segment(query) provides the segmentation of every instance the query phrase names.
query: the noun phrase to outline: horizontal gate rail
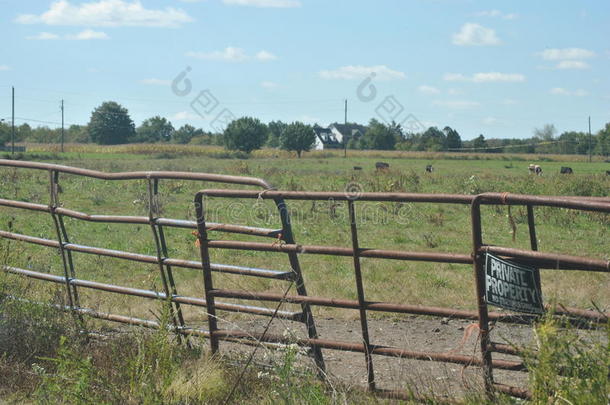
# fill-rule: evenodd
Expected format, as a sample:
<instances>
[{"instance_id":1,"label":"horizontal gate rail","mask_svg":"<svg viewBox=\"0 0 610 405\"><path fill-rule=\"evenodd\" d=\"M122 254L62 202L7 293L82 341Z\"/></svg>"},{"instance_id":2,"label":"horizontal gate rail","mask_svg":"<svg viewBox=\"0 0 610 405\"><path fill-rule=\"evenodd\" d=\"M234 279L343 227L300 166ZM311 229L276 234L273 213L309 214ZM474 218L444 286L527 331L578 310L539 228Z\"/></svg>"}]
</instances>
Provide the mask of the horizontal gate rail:
<instances>
[{"instance_id":1,"label":"horizontal gate rail","mask_svg":"<svg viewBox=\"0 0 610 405\"><path fill-rule=\"evenodd\" d=\"M150 264L165 264L177 267L201 270L202 266L200 261L178 259L164 258L160 260L155 256L129 252L69 243L67 243L62 245L65 250L114 258ZM263 269L240 266L211 263L212 270L216 272L246 275L275 279L290 279L292 276L292 272L286 271ZM55 248L59 248L60 244L58 241L10 232L4 231L0 231L0 237L13 240L26 242L38 245Z\"/></svg>"},{"instance_id":2,"label":"horizontal gate rail","mask_svg":"<svg viewBox=\"0 0 610 405\"><path fill-rule=\"evenodd\" d=\"M72 285L92 289L151 299L168 300L167 294L161 292L127 287L79 279L66 279L65 277L18 268L10 266L1 266L5 272L21 275L26 277L58 283L62 284L67 282ZM273 316L275 311L268 308L227 303L217 302L215 307L228 311L254 314L258 315ZM184 296L172 295L168 298L173 302L201 307L207 307L206 299ZM280 318L292 320L300 320L300 312L278 311L275 316Z\"/></svg>"},{"instance_id":3,"label":"horizontal gate rail","mask_svg":"<svg viewBox=\"0 0 610 405\"><path fill-rule=\"evenodd\" d=\"M262 179L258 178L226 175L191 172L167 171L147 171L110 173L61 165L35 162L0 159L0 166L19 168L43 170L76 175L103 180L134 180L161 179L184 180L202 181L254 186L264 189L270 189L273 187L269 183Z\"/></svg>"}]
</instances>

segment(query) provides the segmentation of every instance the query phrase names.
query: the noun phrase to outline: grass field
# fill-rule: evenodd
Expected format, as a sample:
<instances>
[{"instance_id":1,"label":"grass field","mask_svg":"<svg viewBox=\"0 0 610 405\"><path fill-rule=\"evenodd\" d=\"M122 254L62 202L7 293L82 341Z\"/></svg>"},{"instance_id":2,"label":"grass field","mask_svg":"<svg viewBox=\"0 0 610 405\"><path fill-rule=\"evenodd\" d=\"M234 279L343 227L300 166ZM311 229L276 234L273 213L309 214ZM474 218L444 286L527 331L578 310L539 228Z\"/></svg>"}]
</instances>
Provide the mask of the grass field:
<instances>
[{"instance_id":1,"label":"grass field","mask_svg":"<svg viewBox=\"0 0 610 405\"><path fill-rule=\"evenodd\" d=\"M110 172L146 170L168 170L219 173L263 178L280 190L343 191L348 183L357 183L361 191L477 194L489 191L549 195L610 196L610 164L597 157L592 164L580 156L550 156L405 153L397 152L349 152L345 159L342 151L308 153L300 160L275 150L256 151L247 160L216 147L187 147L171 145L102 147L83 145L68 145L65 155L46 145L30 145L24 158ZM359 238L361 247L448 252L469 254L471 249L469 206L429 204L357 203ZM476 309L472 267L467 265L435 264L386 260L362 259L366 299ZM536 218L540 250L606 259L610 259L610 215L539 207ZM92 214L148 215L146 185L143 181L109 182L62 174L60 199L64 207ZM351 247L346 204L341 202L320 203L289 201L296 243ZM568 306L610 309L610 279L607 274L559 271L542 271L542 282L544 299ZM156 255L150 227L145 225L96 224L65 218L67 229L73 243ZM75 253L76 277L140 288L162 290L157 266ZM352 259L328 256L300 255L309 295L356 299ZM213 199L207 201L207 220L279 229L279 217L269 201ZM483 207L484 240L488 243L511 247L529 248L526 210L520 207L507 208ZM48 204L48 172L0 168L0 197ZM226 187L211 183L162 180L160 186L162 216L167 218L194 219L193 198L198 189ZM61 274L61 259L56 250L2 240L4 260L14 266ZM0 211L0 229L52 239L57 238L49 214L20 211L2 207ZM149 318L159 305L145 300L82 290L82 304L102 310ZM282 254L213 250L213 262L288 270L287 258ZM200 260L195 238L188 229L166 229L170 258ZM215 274L215 287L259 291L282 292L285 282ZM179 294L200 297L203 293L201 277L195 270L175 269ZM356 311L315 308L315 316L357 318ZM526 169L529 163L542 164L544 176L531 176ZM211 237L216 239L263 240L212 232ZM185 314L191 322L204 322L201 311L190 310ZM388 172L375 172L375 162L382 160L391 164ZM573 167L575 175L559 175L560 166ZM434 173L425 173L424 167L433 163ZM61 294L63 287L59 286L48 295ZM360 166L364 170L354 171L353 166Z\"/></svg>"}]
</instances>

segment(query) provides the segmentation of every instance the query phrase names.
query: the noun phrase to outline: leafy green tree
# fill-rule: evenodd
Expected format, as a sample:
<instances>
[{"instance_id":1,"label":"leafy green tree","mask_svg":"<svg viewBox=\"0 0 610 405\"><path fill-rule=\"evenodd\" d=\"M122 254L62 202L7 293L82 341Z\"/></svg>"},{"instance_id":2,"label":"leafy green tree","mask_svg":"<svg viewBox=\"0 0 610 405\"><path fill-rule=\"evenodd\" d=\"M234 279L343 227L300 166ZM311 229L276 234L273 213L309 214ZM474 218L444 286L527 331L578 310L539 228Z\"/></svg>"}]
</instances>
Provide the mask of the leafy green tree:
<instances>
[{"instance_id":1,"label":"leafy green tree","mask_svg":"<svg viewBox=\"0 0 610 405\"><path fill-rule=\"evenodd\" d=\"M583 132L569 131L561 134L558 138L559 141L557 153L570 154L588 154L588 134Z\"/></svg>"},{"instance_id":2,"label":"leafy green tree","mask_svg":"<svg viewBox=\"0 0 610 405\"><path fill-rule=\"evenodd\" d=\"M276 148L280 146L280 138L282 133L286 128L289 125L279 120L277 121L273 121L269 122L268 126L269 130L269 135L266 144L269 147Z\"/></svg>"},{"instance_id":3,"label":"leafy green tree","mask_svg":"<svg viewBox=\"0 0 610 405\"><path fill-rule=\"evenodd\" d=\"M178 144L186 144L190 143L193 138L199 133L204 131L198 131L195 127L188 124L185 124L173 133L172 141Z\"/></svg>"},{"instance_id":4,"label":"leafy green tree","mask_svg":"<svg viewBox=\"0 0 610 405\"><path fill-rule=\"evenodd\" d=\"M446 137L446 149L458 149L462 148L462 141L460 136L458 132L447 125L443 130L444 133Z\"/></svg>"},{"instance_id":5,"label":"leafy green tree","mask_svg":"<svg viewBox=\"0 0 610 405\"><path fill-rule=\"evenodd\" d=\"M610 155L610 123L606 123L605 127L599 131L595 138L595 153L598 154L607 156Z\"/></svg>"},{"instance_id":6,"label":"leafy green tree","mask_svg":"<svg viewBox=\"0 0 610 405\"><path fill-rule=\"evenodd\" d=\"M173 133L174 129L170 121L165 118L159 116L155 116L144 121L136 131L136 135L133 140L134 142L153 143L161 141L166 142L170 141Z\"/></svg>"},{"instance_id":7,"label":"leafy green tree","mask_svg":"<svg viewBox=\"0 0 610 405\"><path fill-rule=\"evenodd\" d=\"M394 150L397 140L397 135L396 128L390 125L386 125L375 119L371 119L368 128L366 132L360 141L360 144L363 149L388 150Z\"/></svg>"},{"instance_id":8,"label":"leafy green tree","mask_svg":"<svg viewBox=\"0 0 610 405\"><path fill-rule=\"evenodd\" d=\"M11 133L11 127L3 122L0 122L0 146L4 146L10 139Z\"/></svg>"},{"instance_id":9,"label":"leafy green tree","mask_svg":"<svg viewBox=\"0 0 610 405\"><path fill-rule=\"evenodd\" d=\"M444 132L435 127L430 127L421 135L420 142L423 146L423 150L430 151L440 151L446 149L446 142L447 138Z\"/></svg>"},{"instance_id":10,"label":"leafy green tree","mask_svg":"<svg viewBox=\"0 0 610 405\"><path fill-rule=\"evenodd\" d=\"M279 140L279 145L281 149L291 151L296 151L299 158L300 158L303 151L309 151L315 144L316 137L312 127L300 122L294 122L286 126L286 127L281 133Z\"/></svg>"},{"instance_id":11,"label":"leafy green tree","mask_svg":"<svg viewBox=\"0 0 610 405\"><path fill-rule=\"evenodd\" d=\"M487 141L486 141L484 136L481 133L478 137L473 140L473 148L478 149L483 149L488 147Z\"/></svg>"},{"instance_id":12,"label":"leafy green tree","mask_svg":"<svg viewBox=\"0 0 610 405\"><path fill-rule=\"evenodd\" d=\"M88 130L87 126L72 124L66 131L66 142L83 143L88 143L91 141Z\"/></svg>"},{"instance_id":13,"label":"leafy green tree","mask_svg":"<svg viewBox=\"0 0 610 405\"><path fill-rule=\"evenodd\" d=\"M223 138L224 146L230 150L237 150L249 153L253 150L260 149L264 144L267 138L268 132L267 126L255 118L249 117L242 117L231 122L224 131Z\"/></svg>"},{"instance_id":14,"label":"leafy green tree","mask_svg":"<svg viewBox=\"0 0 610 405\"><path fill-rule=\"evenodd\" d=\"M133 122L129 115L128 110L116 102L110 101L102 104L93 111L88 126L89 134L92 141L99 144L111 145L112 144L121 144L125 143L135 135L135 127Z\"/></svg>"}]
</instances>

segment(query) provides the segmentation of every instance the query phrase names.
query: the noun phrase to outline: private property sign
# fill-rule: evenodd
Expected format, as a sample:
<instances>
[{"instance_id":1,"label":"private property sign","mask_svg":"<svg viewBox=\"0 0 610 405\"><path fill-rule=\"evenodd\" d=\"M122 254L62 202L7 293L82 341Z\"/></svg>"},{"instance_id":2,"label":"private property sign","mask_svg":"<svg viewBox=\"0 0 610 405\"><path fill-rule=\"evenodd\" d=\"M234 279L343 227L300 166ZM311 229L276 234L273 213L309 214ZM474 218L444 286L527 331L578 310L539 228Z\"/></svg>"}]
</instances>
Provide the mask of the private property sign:
<instances>
[{"instance_id":1,"label":"private property sign","mask_svg":"<svg viewBox=\"0 0 610 405\"><path fill-rule=\"evenodd\" d=\"M486 274L486 299L487 303L514 311L527 313L542 314L543 310L541 287L537 284L537 280L539 280L538 269L517 264L499 258L491 254L487 253L485 266Z\"/></svg>"}]
</instances>

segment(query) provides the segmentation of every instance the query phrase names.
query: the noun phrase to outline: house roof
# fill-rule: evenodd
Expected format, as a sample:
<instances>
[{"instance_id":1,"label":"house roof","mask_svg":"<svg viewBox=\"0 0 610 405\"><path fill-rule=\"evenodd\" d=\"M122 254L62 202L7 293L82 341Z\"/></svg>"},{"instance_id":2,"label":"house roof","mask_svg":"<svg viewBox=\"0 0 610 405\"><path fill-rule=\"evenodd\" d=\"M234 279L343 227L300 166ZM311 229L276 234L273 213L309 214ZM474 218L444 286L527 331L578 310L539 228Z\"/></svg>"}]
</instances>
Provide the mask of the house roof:
<instances>
[{"instance_id":1,"label":"house roof","mask_svg":"<svg viewBox=\"0 0 610 405\"><path fill-rule=\"evenodd\" d=\"M354 134L360 132L363 136L366 131L368 127L358 124L351 123L345 124L341 124L335 123L330 125L333 127L345 136L349 136L354 135Z\"/></svg>"}]
</instances>

